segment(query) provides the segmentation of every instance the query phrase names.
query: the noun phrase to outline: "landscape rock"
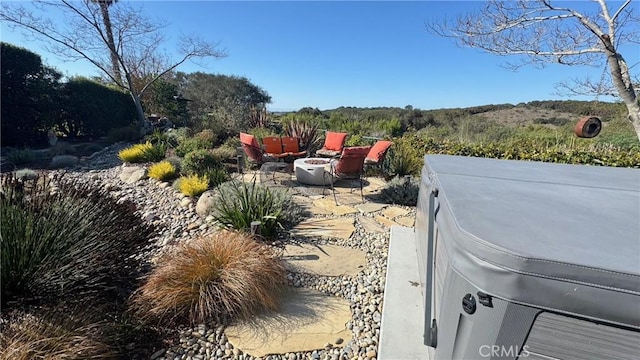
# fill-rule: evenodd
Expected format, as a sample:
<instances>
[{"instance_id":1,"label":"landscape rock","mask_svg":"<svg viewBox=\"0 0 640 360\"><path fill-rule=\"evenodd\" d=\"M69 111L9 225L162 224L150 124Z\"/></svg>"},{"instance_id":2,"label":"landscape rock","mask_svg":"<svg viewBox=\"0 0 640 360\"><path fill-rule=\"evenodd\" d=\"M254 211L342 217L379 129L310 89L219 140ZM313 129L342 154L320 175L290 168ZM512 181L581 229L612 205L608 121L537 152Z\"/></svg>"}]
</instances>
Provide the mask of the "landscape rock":
<instances>
[{"instance_id":1,"label":"landscape rock","mask_svg":"<svg viewBox=\"0 0 640 360\"><path fill-rule=\"evenodd\" d=\"M196 213L201 217L205 218L208 214L214 202L215 198L213 191L209 190L204 192L199 198L196 205Z\"/></svg>"},{"instance_id":2,"label":"landscape rock","mask_svg":"<svg viewBox=\"0 0 640 360\"><path fill-rule=\"evenodd\" d=\"M50 168L55 169L72 167L78 164L79 162L79 158L75 156L71 155L58 155L53 157L50 164Z\"/></svg>"},{"instance_id":3,"label":"landscape rock","mask_svg":"<svg viewBox=\"0 0 640 360\"><path fill-rule=\"evenodd\" d=\"M355 275L365 267L366 263L366 254L361 250L336 245L304 244L298 244L296 245L286 245L282 258L288 266L295 270L325 276Z\"/></svg>"},{"instance_id":4,"label":"landscape rock","mask_svg":"<svg viewBox=\"0 0 640 360\"><path fill-rule=\"evenodd\" d=\"M264 357L270 354L283 354L295 352L310 351L325 349L325 345L338 337L347 340L351 340L351 332L344 326L352 319L349 302L342 298L329 296L315 290L305 289L290 289L285 296L279 312L259 316L252 320L228 327L225 331L230 342L244 353L256 357Z\"/></svg>"},{"instance_id":5,"label":"landscape rock","mask_svg":"<svg viewBox=\"0 0 640 360\"><path fill-rule=\"evenodd\" d=\"M145 168L136 166L127 166L122 168L121 173L119 177L121 181L127 184L132 184L147 177L147 171Z\"/></svg>"}]
</instances>

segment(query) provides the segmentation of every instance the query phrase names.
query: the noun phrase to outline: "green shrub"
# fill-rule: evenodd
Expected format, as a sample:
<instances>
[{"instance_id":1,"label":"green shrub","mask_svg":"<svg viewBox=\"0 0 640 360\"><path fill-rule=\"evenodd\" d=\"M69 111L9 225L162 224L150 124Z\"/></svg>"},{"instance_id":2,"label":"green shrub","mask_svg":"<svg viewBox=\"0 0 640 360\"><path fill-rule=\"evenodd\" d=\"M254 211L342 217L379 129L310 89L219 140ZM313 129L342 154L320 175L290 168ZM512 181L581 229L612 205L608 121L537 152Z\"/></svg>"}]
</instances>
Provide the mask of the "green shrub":
<instances>
[{"instance_id":1,"label":"green shrub","mask_svg":"<svg viewBox=\"0 0 640 360\"><path fill-rule=\"evenodd\" d=\"M75 77L70 79L64 84L66 95L62 108L64 108L64 121L58 126L59 130L70 136L82 134L95 137L107 135L111 129L130 125L136 118L136 109L129 94L124 91L88 79ZM136 138L140 137L139 132Z\"/></svg>"},{"instance_id":2,"label":"green shrub","mask_svg":"<svg viewBox=\"0 0 640 360\"><path fill-rule=\"evenodd\" d=\"M145 150L144 155L144 160L147 162L156 162L160 161L164 159L166 155L167 147L165 144L154 144L149 148Z\"/></svg>"},{"instance_id":3,"label":"green shrub","mask_svg":"<svg viewBox=\"0 0 640 360\"><path fill-rule=\"evenodd\" d=\"M213 130L209 129L205 129L194 135L194 138L198 140L200 142L207 148L212 148L216 145L218 137L218 133L217 135Z\"/></svg>"},{"instance_id":4,"label":"green shrub","mask_svg":"<svg viewBox=\"0 0 640 360\"><path fill-rule=\"evenodd\" d=\"M214 155L208 150L196 150L186 154L183 160L182 165L182 169L183 173L188 174L201 174L207 169L220 167L221 163L218 158Z\"/></svg>"},{"instance_id":5,"label":"green shrub","mask_svg":"<svg viewBox=\"0 0 640 360\"><path fill-rule=\"evenodd\" d=\"M154 145L149 142L142 144L136 144L124 149L120 151L118 155L121 160L127 162L131 163L148 162L155 162L163 160L166 152L166 148L163 144Z\"/></svg>"},{"instance_id":6,"label":"green shrub","mask_svg":"<svg viewBox=\"0 0 640 360\"><path fill-rule=\"evenodd\" d=\"M140 130L137 126L133 125L121 127L110 129L107 133L107 141L112 144L120 141L129 142L137 141L140 137Z\"/></svg>"},{"instance_id":7,"label":"green shrub","mask_svg":"<svg viewBox=\"0 0 640 360\"><path fill-rule=\"evenodd\" d=\"M148 176L151 178L162 181L166 181L175 178L176 174L176 170L174 166L169 162L167 160L151 165L148 171Z\"/></svg>"},{"instance_id":8,"label":"green shrub","mask_svg":"<svg viewBox=\"0 0 640 360\"><path fill-rule=\"evenodd\" d=\"M203 171L201 175L206 177L209 181L209 188L214 188L223 183L228 182L230 177L226 167L216 167L208 168Z\"/></svg>"},{"instance_id":9,"label":"green shrub","mask_svg":"<svg viewBox=\"0 0 640 360\"><path fill-rule=\"evenodd\" d=\"M250 230L252 221L262 221L261 230L263 236L270 238L275 236L278 228L288 227L300 221L303 217L303 211L292 201L289 192L277 189L272 189L259 185L254 182L248 183L237 181L231 181L220 185L217 189L219 196L212 209L215 220L229 228L246 231Z\"/></svg>"},{"instance_id":10,"label":"green shrub","mask_svg":"<svg viewBox=\"0 0 640 360\"><path fill-rule=\"evenodd\" d=\"M197 138L193 137L188 137L186 138L182 138L178 141L178 145L175 149L176 155L181 157L185 157L189 153L198 150L203 150L209 148L209 144Z\"/></svg>"},{"instance_id":11,"label":"green shrub","mask_svg":"<svg viewBox=\"0 0 640 360\"><path fill-rule=\"evenodd\" d=\"M416 206L420 183L420 178L411 176L400 177L396 176L386 184L386 186L382 189L380 194L382 198L386 203L410 206Z\"/></svg>"},{"instance_id":12,"label":"green shrub","mask_svg":"<svg viewBox=\"0 0 640 360\"><path fill-rule=\"evenodd\" d=\"M395 176L418 175L422 166L422 158L417 148L413 146L409 142L399 139L394 141L394 145L390 148L383 164L383 172Z\"/></svg>"},{"instance_id":13,"label":"green shrub","mask_svg":"<svg viewBox=\"0 0 640 360\"><path fill-rule=\"evenodd\" d=\"M422 138L414 135L402 138L402 142L407 144L411 148L416 149L415 160L421 167L423 154L441 154L517 160L524 160L560 163L596 165L640 168L640 151L621 149L608 145L600 145L591 141L593 139L579 139L573 138L573 142L567 145L561 144L551 145L528 139L521 139L517 142L501 143L492 142L471 144L447 140L438 141L428 138Z\"/></svg>"},{"instance_id":14,"label":"green shrub","mask_svg":"<svg viewBox=\"0 0 640 360\"><path fill-rule=\"evenodd\" d=\"M35 161L35 155L34 151L28 148L22 149L15 149L11 151L7 155L7 160L17 166L29 163Z\"/></svg>"},{"instance_id":15,"label":"green shrub","mask_svg":"<svg viewBox=\"0 0 640 360\"><path fill-rule=\"evenodd\" d=\"M277 310L281 295L286 285L285 269L282 262L271 248L258 243L245 234L225 231L220 231L207 238L194 239L185 245L165 254L158 262L144 284L135 294L134 303L142 316L151 319L158 319L162 323L170 323L188 321L193 324L209 322L226 323L238 319L247 319L264 310Z\"/></svg>"},{"instance_id":16,"label":"green shrub","mask_svg":"<svg viewBox=\"0 0 640 360\"><path fill-rule=\"evenodd\" d=\"M361 134L354 134L356 135L352 135L348 136L345 142L345 147L360 146L364 146L364 140Z\"/></svg>"},{"instance_id":17,"label":"green shrub","mask_svg":"<svg viewBox=\"0 0 640 360\"><path fill-rule=\"evenodd\" d=\"M182 177L178 184L179 190L184 194L191 197L198 196L207 190L209 186L209 180L206 176L190 175L192 176Z\"/></svg>"},{"instance_id":18,"label":"green shrub","mask_svg":"<svg viewBox=\"0 0 640 360\"><path fill-rule=\"evenodd\" d=\"M23 181L7 175L2 175L3 195L0 199L0 219L1 297L3 304L26 297L36 296L44 302L62 300L68 303L88 298L110 299L123 295L117 290L136 280L136 262L134 258L148 242L153 229L145 224L136 213L135 205L127 201L121 202L108 195L104 190L92 188L89 184L67 181L60 176L50 181L45 175L31 181ZM54 184L57 190L51 191Z\"/></svg>"},{"instance_id":19,"label":"green shrub","mask_svg":"<svg viewBox=\"0 0 640 360\"><path fill-rule=\"evenodd\" d=\"M172 164L174 167L176 171L176 173L180 173L182 170L182 159L176 156L169 156L164 159L164 160Z\"/></svg>"},{"instance_id":20,"label":"green shrub","mask_svg":"<svg viewBox=\"0 0 640 360\"><path fill-rule=\"evenodd\" d=\"M224 163L235 162L236 158L236 148L225 145L210 150L211 155L219 161Z\"/></svg>"},{"instance_id":21,"label":"green shrub","mask_svg":"<svg viewBox=\"0 0 640 360\"><path fill-rule=\"evenodd\" d=\"M173 148L178 145L178 141L175 137L171 136L167 133L159 130L154 130L154 132L144 137L144 139L154 145L161 145L167 148Z\"/></svg>"}]
</instances>

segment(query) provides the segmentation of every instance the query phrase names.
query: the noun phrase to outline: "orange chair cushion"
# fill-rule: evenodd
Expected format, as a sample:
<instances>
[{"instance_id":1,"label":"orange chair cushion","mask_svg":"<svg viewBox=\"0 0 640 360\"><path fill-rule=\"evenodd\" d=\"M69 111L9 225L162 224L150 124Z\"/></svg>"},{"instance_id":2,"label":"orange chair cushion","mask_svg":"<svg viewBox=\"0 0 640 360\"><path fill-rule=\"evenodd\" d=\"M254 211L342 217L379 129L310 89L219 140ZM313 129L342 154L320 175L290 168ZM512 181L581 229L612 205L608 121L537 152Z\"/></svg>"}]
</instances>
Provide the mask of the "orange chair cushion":
<instances>
[{"instance_id":1,"label":"orange chair cushion","mask_svg":"<svg viewBox=\"0 0 640 360\"><path fill-rule=\"evenodd\" d=\"M299 142L297 137L281 137L282 145L285 152L299 152Z\"/></svg>"},{"instance_id":2,"label":"orange chair cushion","mask_svg":"<svg viewBox=\"0 0 640 360\"><path fill-rule=\"evenodd\" d=\"M340 177L344 176L353 177L359 177L364 165L364 160L371 148L370 146L359 146L355 147L348 147L344 148L339 159L333 161L333 175Z\"/></svg>"},{"instance_id":3,"label":"orange chair cushion","mask_svg":"<svg viewBox=\"0 0 640 360\"><path fill-rule=\"evenodd\" d=\"M264 146L264 151L269 154L282 154L283 152L283 148L282 143L280 137L265 137L261 140Z\"/></svg>"},{"instance_id":4,"label":"orange chair cushion","mask_svg":"<svg viewBox=\"0 0 640 360\"><path fill-rule=\"evenodd\" d=\"M386 153L393 143L391 141L381 140L376 142L367 155L365 161L368 163L377 163L381 161L384 157Z\"/></svg>"},{"instance_id":5,"label":"orange chair cushion","mask_svg":"<svg viewBox=\"0 0 640 360\"><path fill-rule=\"evenodd\" d=\"M299 141L297 137L281 137L282 144L284 152L290 156L295 158L302 157L306 156L307 152L299 150Z\"/></svg>"},{"instance_id":6,"label":"orange chair cushion","mask_svg":"<svg viewBox=\"0 0 640 360\"><path fill-rule=\"evenodd\" d=\"M324 150L340 151L343 149L346 139L348 135L347 133L342 133L327 131L325 141L323 148Z\"/></svg>"}]
</instances>

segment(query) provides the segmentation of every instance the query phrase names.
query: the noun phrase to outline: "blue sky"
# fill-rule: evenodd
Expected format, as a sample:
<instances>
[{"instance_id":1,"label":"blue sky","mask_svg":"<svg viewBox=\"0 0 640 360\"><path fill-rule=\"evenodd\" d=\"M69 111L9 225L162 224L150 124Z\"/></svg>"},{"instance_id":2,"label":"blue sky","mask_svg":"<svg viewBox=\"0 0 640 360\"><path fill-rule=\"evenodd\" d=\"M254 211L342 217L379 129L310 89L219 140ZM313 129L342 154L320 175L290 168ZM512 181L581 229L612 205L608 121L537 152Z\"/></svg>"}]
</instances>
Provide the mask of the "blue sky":
<instances>
[{"instance_id":1,"label":"blue sky","mask_svg":"<svg viewBox=\"0 0 640 360\"><path fill-rule=\"evenodd\" d=\"M328 109L344 106L370 107L387 106L403 107L407 105L423 109L466 107L477 105L526 102L536 100L563 99L553 94L556 82L586 75L600 77L602 69L553 65L541 70L527 67L515 72L500 67L509 59L486 54L474 49L457 47L451 40L437 37L426 32L425 22L434 18L450 18L481 5L479 1L363 2L359 1L339 2L297 2L143 1L134 3L151 16L166 20L170 24L165 30L169 39L165 45L169 52L179 33L194 33L208 40L220 42L220 47L226 49L228 56L222 59L208 61L205 68L192 64L185 64L178 69L185 72L199 71L243 76L267 91L273 97L269 109L273 111L296 110L306 106ZM69 75L96 75L98 71L85 62L63 62L53 54L46 53L39 42L26 41L19 31L11 31L2 23L0 36L3 41L22 46L41 55L46 64L54 67ZM625 54L630 64L640 62L640 51Z\"/></svg>"}]
</instances>

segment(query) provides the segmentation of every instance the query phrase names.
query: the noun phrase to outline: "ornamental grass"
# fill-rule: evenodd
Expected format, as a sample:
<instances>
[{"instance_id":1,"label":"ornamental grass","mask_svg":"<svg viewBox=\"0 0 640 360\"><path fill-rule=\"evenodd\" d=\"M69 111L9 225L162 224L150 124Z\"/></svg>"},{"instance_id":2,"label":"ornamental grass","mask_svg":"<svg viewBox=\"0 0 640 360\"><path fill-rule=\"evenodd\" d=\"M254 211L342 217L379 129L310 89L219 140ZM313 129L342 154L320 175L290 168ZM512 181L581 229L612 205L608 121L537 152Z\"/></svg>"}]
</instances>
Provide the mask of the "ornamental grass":
<instances>
[{"instance_id":1,"label":"ornamental grass","mask_svg":"<svg viewBox=\"0 0 640 360\"><path fill-rule=\"evenodd\" d=\"M246 319L263 310L276 310L280 303L280 298L286 283L284 265L272 248L257 242L245 233L221 231L207 237L197 238L163 255L144 283L134 294L132 303L143 319L153 319L166 324L188 321L192 324L207 322L213 320L223 323L238 319Z\"/></svg>"},{"instance_id":2,"label":"ornamental grass","mask_svg":"<svg viewBox=\"0 0 640 360\"><path fill-rule=\"evenodd\" d=\"M177 173L176 169L174 165L168 161L161 161L161 162L154 164L149 168L148 173L149 177L157 180L164 181L170 180L175 178Z\"/></svg>"}]
</instances>

